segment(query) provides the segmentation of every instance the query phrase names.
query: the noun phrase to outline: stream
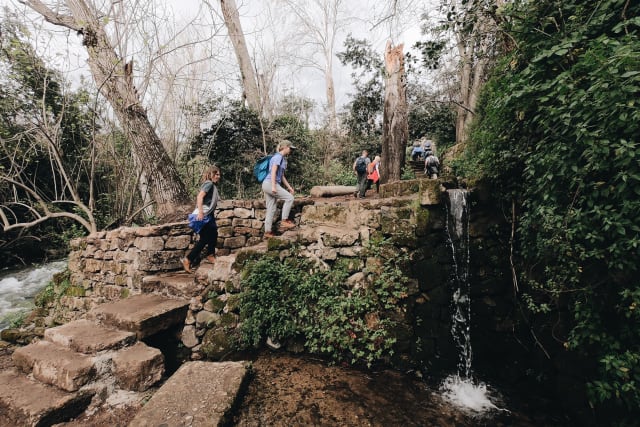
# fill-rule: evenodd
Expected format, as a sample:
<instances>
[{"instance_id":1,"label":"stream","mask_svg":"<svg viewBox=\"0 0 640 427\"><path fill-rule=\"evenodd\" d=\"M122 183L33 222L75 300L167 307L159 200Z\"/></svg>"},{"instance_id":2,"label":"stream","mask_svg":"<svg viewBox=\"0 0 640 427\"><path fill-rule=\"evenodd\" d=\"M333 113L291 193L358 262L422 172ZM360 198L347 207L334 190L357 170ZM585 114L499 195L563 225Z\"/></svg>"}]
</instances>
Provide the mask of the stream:
<instances>
[{"instance_id":1,"label":"stream","mask_svg":"<svg viewBox=\"0 0 640 427\"><path fill-rule=\"evenodd\" d=\"M18 270L6 270L0 271L0 330L11 326L12 320L17 319L21 313L28 312L34 308L34 304L33 299L38 292L43 289L56 273L63 271L67 264L67 260L62 260L43 264L35 265Z\"/></svg>"}]
</instances>

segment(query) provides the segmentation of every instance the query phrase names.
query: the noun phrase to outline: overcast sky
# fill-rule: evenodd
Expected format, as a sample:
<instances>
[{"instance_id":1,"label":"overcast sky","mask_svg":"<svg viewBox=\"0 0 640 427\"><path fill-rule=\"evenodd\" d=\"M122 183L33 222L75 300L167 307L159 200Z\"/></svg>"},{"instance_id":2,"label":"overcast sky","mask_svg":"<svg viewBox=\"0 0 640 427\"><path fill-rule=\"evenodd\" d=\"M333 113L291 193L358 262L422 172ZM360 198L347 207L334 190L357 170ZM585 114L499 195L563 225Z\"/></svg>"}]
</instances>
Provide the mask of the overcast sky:
<instances>
[{"instance_id":1,"label":"overcast sky","mask_svg":"<svg viewBox=\"0 0 640 427\"><path fill-rule=\"evenodd\" d=\"M430 1L405 0L397 4L406 5L406 9L395 19L386 20L379 24L381 18L389 13L388 6L390 2L383 0L349 0L344 3L350 9L347 13L351 18L348 26L341 30L334 48L335 53L343 50L343 42L348 33L352 33L356 38L366 38L382 56L386 41L391 39L394 44L405 43L405 52L420 37L419 20L421 13ZM71 76L74 81L80 81L80 75L90 78L86 61L86 55L80 44L80 38L73 33L46 23L37 15L30 13L36 26L41 26L47 30L33 39L39 52L46 52L47 56L56 68ZM259 56L260 46L269 46L281 34L286 34L290 29L286 23L282 29L273 28L273 19L283 22L292 22L292 16L282 16L282 7L271 7L272 18L268 18L266 3L274 5L277 1L253 0L236 0L239 10L242 24L250 50L256 60ZM286 90L314 99L320 105L326 102L324 77L319 70L290 66L284 67L278 74L281 94ZM202 15L209 12L203 8L203 0L156 0L156 4L172 9L173 23L166 23L176 28L182 28L197 18L199 13L202 24ZM338 59L334 58L334 75L338 111L348 100L348 94L352 91L350 74L352 70L341 65ZM228 67L230 73L238 73L233 52L229 48L222 54L218 53L214 67L217 71ZM286 40L271 49L285 56L290 44ZM16 0L0 0L0 5L8 5L13 8L24 9ZM226 42L225 35L221 33L212 43ZM188 25L181 37L188 37L190 30L195 31L195 25L190 29ZM211 0L211 4L219 7L218 0ZM54 37L48 37L51 30L58 34ZM44 0L48 4L55 4L54 0ZM209 21L219 19L208 17ZM105 5L112 2L105 0Z\"/></svg>"}]
</instances>

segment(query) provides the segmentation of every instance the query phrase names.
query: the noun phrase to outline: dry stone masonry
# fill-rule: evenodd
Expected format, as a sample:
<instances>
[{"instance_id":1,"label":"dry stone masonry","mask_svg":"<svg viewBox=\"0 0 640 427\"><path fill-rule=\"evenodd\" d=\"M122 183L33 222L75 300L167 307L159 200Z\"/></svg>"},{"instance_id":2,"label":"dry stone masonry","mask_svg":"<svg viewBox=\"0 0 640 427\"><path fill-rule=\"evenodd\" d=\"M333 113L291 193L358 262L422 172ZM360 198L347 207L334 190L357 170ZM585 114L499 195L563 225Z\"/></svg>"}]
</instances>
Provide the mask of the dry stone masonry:
<instances>
[{"instance_id":1,"label":"dry stone masonry","mask_svg":"<svg viewBox=\"0 0 640 427\"><path fill-rule=\"evenodd\" d=\"M244 260L253 253L275 252L282 258L290 256L295 245L296 253L312 260L323 268L330 268L336 262L347 263L351 275L345 285L357 288L367 281L367 271L374 271L379 260L363 257L363 250L372 236L389 238L396 247L409 253L412 264L408 273L414 280L407 291L407 309L401 320L404 326L397 346L414 360L439 360L449 364L457 351L450 337L450 317L451 291L448 283L452 259L445 231L446 223L445 194L439 180L410 180L382 186L379 199L337 201L317 199L296 199L293 212L299 227L269 241L263 240L264 201L223 201L216 213L219 235L217 260L215 264L202 263L192 276L182 272L180 260L194 242L194 237L186 222L144 227L125 227L75 240L70 258L71 286L60 300L55 321L62 322L82 317L87 310L107 301L115 301L133 295L149 293L189 301L188 308L178 338L194 360L218 360L228 354L233 347L234 333L241 321L239 303L242 290L239 272ZM503 277L476 277L486 288L478 302L479 310L491 317L486 334L503 333L506 320L502 313L491 313L492 308L505 302L502 296L508 289ZM471 225L473 244L478 248L487 247L487 234L493 221L490 215L477 214L481 219ZM479 251L483 261L501 249L492 243L491 252ZM411 346L417 340L420 346Z\"/></svg>"}]
</instances>

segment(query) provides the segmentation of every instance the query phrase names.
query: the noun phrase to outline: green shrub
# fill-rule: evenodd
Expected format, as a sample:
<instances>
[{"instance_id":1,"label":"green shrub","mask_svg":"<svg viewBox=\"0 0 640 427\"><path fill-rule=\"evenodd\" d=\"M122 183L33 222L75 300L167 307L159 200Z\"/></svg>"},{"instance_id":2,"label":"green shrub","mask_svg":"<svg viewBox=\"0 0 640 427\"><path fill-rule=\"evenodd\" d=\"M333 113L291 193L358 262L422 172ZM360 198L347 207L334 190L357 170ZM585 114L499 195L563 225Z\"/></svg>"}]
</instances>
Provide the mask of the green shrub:
<instances>
[{"instance_id":1,"label":"green shrub","mask_svg":"<svg viewBox=\"0 0 640 427\"><path fill-rule=\"evenodd\" d=\"M379 270L370 276L365 286L354 288L347 285L348 272L337 263L332 270L324 271L305 258L293 256L281 261L276 256L266 257L248 263L242 285L245 291L241 299L242 334L244 342L248 345L258 346L267 336L283 341L302 338L308 351L329 356L335 361L347 361L353 364L372 364L393 356L395 339L390 332L397 325L391 314L400 309L400 303L406 296L406 287L408 280L401 271L402 263L407 260L396 249L385 251L394 256L386 257ZM379 254L391 245L386 242L380 241L368 248L367 255Z\"/></svg>"}]
</instances>

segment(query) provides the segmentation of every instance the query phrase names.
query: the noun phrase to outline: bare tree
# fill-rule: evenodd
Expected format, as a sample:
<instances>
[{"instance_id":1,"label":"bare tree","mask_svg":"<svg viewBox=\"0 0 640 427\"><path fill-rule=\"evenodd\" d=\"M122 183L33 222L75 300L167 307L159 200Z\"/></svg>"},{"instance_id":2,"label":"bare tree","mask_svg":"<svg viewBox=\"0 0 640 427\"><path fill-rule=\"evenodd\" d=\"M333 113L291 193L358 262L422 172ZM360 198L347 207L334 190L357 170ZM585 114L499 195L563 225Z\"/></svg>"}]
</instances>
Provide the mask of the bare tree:
<instances>
[{"instance_id":1,"label":"bare tree","mask_svg":"<svg viewBox=\"0 0 640 427\"><path fill-rule=\"evenodd\" d=\"M50 23L76 31L83 39L82 43L88 54L88 63L95 82L101 93L109 102L125 133L133 145L133 153L148 185L149 192L156 206L156 213L161 216L172 212L175 206L186 203L188 199L187 193L175 166L167 154L155 130L151 125L133 82L133 65L131 61L125 62L122 56L117 53L105 29L107 13L99 11L90 3L84 0L65 0L65 8L58 2L54 9L37 0L19 0L39 13Z\"/></svg>"},{"instance_id":2,"label":"bare tree","mask_svg":"<svg viewBox=\"0 0 640 427\"><path fill-rule=\"evenodd\" d=\"M344 17L344 9L346 2L342 0L282 0L295 15L302 30L296 38L302 46L307 46L312 49L311 56L303 58L303 65L311 67L321 71L324 75L327 106L328 127L330 132L336 134L338 127L336 109L336 101L333 71L334 50L340 31L344 29L350 20ZM315 58L319 54L320 58Z\"/></svg>"},{"instance_id":3,"label":"bare tree","mask_svg":"<svg viewBox=\"0 0 640 427\"><path fill-rule=\"evenodd\" d=\"M385 86L385 95L383 117L383 133L382 156L384 160L382 164L381 179L382 183L400 180L406 154L406 146L408 139L408 113L406 93L406 79L404 65L403 44L393 47L389 40L385 49L385 67L386 71Z\"/></svg>"},{"instance_id":4,"label":"bare tree","mask_svg":"<svg viewBox=\"0 0 640 427\"><path fill-rule=\"evenodd\" d=\"M245 98L249 107L261 115L261 105L256 74L250 57L239 17L238 9L234 0L220 0L220 3L225 22L238 62L240 69L243 89Z\"/></svg>"},{"instance_id":5,"label":"bare tree","mask_svg":"<svg viewBox=\"0 0 640 427\"><path fill-rule=\"evenodd\" d=\"M498 26L495 20L495 10L503 0L491 0L487 1L477 0L442 0L440 6L440 15L436 17L429 17L425 15L426 21L426 32L438 37L442 40L451 40L452 44L446 43L452 48L449 56L444 55L442 61L445 65L440 70L440 74L455 72L455 84L451 87L451 101L456 111L456 143L462 146L467 142L469 126L473 119L480 91L493 63L499 48L497 36ZM451 82L450 78L445 77L445 81Z\"/></svg>"},{"instance_id":6,"label":"bare tree","mask_svg":"<svg viewBox=\"0 0 640 427\"><path fill-rule=\"evenodd\" d=\"M86 203L80 195L77 177L80 171L70 169L63 159L64 153L61 147L62 130L61 123L65 113L65 104L61 105L57 114L52 113L45 102L45 98L49 96L44 89L37 108L31 109L38 117L21 117L24 130L13 135L8 139L0 138L0 158L2 166L0 170L0 182L5 188L5 196L0 204L0 218L4 232L29 228L49 220L59 218L68 218L78 223L89 232L97 231L96 223L91 206L93 202L92 195ZM45 189L39 176L33 176L32 158L48 160L37 162L40 169L40 175L52 177ZM93 188L93 179L90 175L89 187ZM83 159L90 164L93 159ZM76 161L76 166L80 165L81 161ZM90 156L96 154L90 150ZM46 81L42 87L47 88Z\"/></svg>"}]
</instances>

